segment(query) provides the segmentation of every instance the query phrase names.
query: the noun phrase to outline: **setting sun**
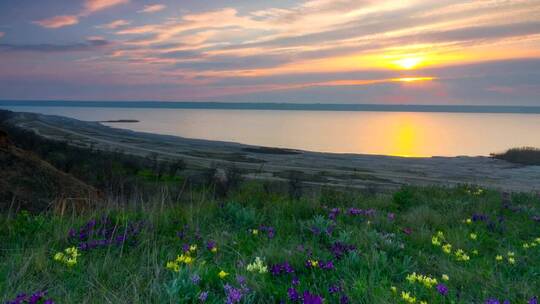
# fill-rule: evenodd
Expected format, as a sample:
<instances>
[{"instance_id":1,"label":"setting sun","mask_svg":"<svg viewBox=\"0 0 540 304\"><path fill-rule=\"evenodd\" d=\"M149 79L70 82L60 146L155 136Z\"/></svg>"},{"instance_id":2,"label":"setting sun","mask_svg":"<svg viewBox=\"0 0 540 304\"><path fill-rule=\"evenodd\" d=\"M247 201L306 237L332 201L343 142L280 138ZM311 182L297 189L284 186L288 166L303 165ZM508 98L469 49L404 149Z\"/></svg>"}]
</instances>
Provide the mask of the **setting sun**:
<instances>
[{"instance_id":1,"label":"setting sun","mask_svg":"<svg viewBox=\"0 0 540 304\"><path fill-rule=\"evenodd\" d=\"M412 69L416 67L422 62L422 58L416 57L407 57L409 58L405 58L392 62L401 68L406 69Z\"/></svg>"}]
</instances>

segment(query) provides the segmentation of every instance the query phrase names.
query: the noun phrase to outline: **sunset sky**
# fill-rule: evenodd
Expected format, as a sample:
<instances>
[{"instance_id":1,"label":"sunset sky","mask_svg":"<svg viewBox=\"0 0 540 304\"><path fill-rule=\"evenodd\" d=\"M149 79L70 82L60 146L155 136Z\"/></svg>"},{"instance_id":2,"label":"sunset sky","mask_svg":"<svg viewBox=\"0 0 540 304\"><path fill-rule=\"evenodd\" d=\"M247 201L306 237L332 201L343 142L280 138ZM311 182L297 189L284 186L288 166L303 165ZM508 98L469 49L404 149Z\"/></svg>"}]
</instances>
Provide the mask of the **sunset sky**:
<instances>
[{"instance_id":1,"label":"sunset sky","mask_svg":"<svg viewBox=\"0 0 540 304\"><path fill-rule=\"evenodd\" d=\"M456 1L434 0L389 1L377 0L310 0L304 1L282 0L267 1L249 0L176 1L108 0L1 0L0 5L0 99L124 100L335 103L540 105L540 1Z\"/></svg>"}]
</instances>

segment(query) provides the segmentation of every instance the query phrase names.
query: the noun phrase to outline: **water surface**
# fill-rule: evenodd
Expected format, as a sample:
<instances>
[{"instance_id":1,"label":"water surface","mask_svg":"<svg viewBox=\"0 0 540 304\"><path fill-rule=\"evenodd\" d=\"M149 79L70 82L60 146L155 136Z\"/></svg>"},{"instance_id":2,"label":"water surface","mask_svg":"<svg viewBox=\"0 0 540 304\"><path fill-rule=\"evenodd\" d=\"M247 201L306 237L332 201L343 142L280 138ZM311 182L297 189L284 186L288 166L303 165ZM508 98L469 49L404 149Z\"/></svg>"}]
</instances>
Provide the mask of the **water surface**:
<instances>
[{"instance_id":1,"label":"water surface","mask_svg":"<svg viewBox=\"0 0 540 304\"><path fill-rule=\"evenodd\" d=\"M369 112L258 110L182 109L163 109L59 107L42 107L8 106L9 110L59 115L90 121L126 119L137 119L139 123L105 123L107 125L139 131L203 139L237 142L254 145L289 148L325 152L375 154L403 156L429 156L488 155L493 152L500 152L512 147L531 146L540 147L540 114L402 112Z\"/></svg>"}]
</instances>

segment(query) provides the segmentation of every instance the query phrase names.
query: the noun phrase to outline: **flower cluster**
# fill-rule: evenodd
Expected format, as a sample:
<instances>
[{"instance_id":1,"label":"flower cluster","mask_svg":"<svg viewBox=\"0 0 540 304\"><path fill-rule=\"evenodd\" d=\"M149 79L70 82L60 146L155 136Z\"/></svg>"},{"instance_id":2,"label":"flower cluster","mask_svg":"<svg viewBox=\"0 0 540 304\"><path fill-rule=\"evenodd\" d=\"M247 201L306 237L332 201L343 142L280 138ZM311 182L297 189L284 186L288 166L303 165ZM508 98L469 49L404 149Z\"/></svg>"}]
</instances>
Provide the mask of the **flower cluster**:
<instances>
[{"instance_id":1,"label":"flower cluster","mask_svg":"<svg viewBox=\"0 0 540 304\"><path fill-rule=\"evenodd\" d=\"M330 270L334 269L334 265L332 261L330 260L326 261L313 259L308 259L305 263L306 267L311 269L315 268L319 268L325 270Z\"/></svg>"},{"instance_id":2,"label":"flower cluster","mask_svg":"<svg viewBox=\"0 0 540 304\"><path fill-rule=\"evenodd\" d=\"M371 216L375 215L376 211L375 209L368 209L366 210L354 208L349 208L348 213L349 215L354 216L360 216L358 215L365 216Z\"/></svg>"},{"instance_id":3,"label":"flower cluster","mask_svg":"<svg viewBox=\"0 0 540 304\"><path fill-rule=\"evenodd\" d=\"M506 259L509 264L514 264L516 263L515 254L514 252L510 251L508 251L506 255ZM502 262L504 259L503 255L498 255L494 258L499 262Z\"/></svg>"},{"instance_id":4,"label":"flower cluster","mask_svg":"<svg viewBox=\"0 0 540 304\"><path fill-rule=\"evenodd\" d=\"M539 237L537 238L536 238L532 241L531 242L527 242L523 243L522 247L525 249L528 249L533 248L539 246L540 246L540 237Z\"/></svg>"},{"instance_id":5,"label":"flower cluster","mask_svg":"<svg viewBox=\"0 0 540 304\"><path fill-rule=\"evenodd\" d=\"M64 250L64 252L59 252L54 255L54 260L64 264L68 266L69 267L71 267L77 264L77 259L80 255L77 248L75 247L69 247Z\"/></svg>"},{"instance_id":6,"label":"flower cluster","mask_svg":"<svg viewBox=\"0 0 540 304\"><path fill-rule=\"evenodd\" d=\"M275 264L274 264L270 266L270 270L271 274L275 276L279 276L283 274L287 274L294 273L295 271L293 267L286 261L286 262Z\"/></svg>"},{"instance_id":7,"label":"flower cluster","mask_svg":"<svg viewBox=\"0 0 540 304\"><path fill-rule=\"evenodd\" d=\"M46 289L41 291L38 291L31 294L22 293L17 295L16 298L7 301L6 304L54 304L55 302L51 299L46 297L47 293Z\"/></svg>"},{"instance_id":8,"label":"flower cluster","mask_svg":"<svg viewBox=\"0 0 540 304\"><path fill-rule=\"evenodd\" d=\"M195 258L191 256L196 252L197 248L196 244L191 246L190 245L188 251L184 251L184 253L180 255L178 255L176 259L172 261L168 261L166 265L166 268L175 272L179 272L181 267L181 265L190 265L195 262Z\"/></svg>"},{"instance_id":9,"label":"flower cluster","mask_svg":"<svg viewBox=\"0 0 540 304\"><path fill-rule=\"evenodd\" d=\"M432 236L432 240L431 241L434 246L441 247L442 251L448 255L452 254L452 246L450 243L446 242L444 234L442 231L438 231L435 235ZM454 251L454 255L457 261L461 261L465 262L470 260L470 256L462 249L458 249ZM478 236L474 235L475 239Z\"/></svg>"},{"instance_id":10,"label":"flower cluster","mask_svg":"<svg viewBox=\"0 0 540 304\"><path fill-rule=\"evenodd\" d=\"M123 226L120 226L115 223L108 217L103 217L97 220L95 219L89 221L84 225L77 229L70 229L68 235L68 239L77 245L78 249L85 251L94 249L100 247L115 245L121 246L127 244L133 244L137 235L139 235L142 230L147 224L143 221L136 221L130 222Z\"/></svg>"},{"instance_id":11,"label":"flower cluster","mask_svg":"<svg viewBox=\"0 0 540 304\"><path fill-rule=\"evenodd\" d=\"M254 262L247 265L247 271L252 272L257 272L261 274L267 273L268 272L268 268L260 257L256 257Z\"/></svg>"},{"instance_id":12,"label":"flower cluster","mask_svg":"<svg viewBox=\"0 0 540 304\"><path fill-rule=\"evenodd\" d=\"M288 291L288 297L291 302L298 302L302 301L302 303L307 304L322 304L324 299L320 296L318 295L312 294L308 291L304 291L304 292L301 297L299 293L295 288L289 288Z\"/></svg>"},{"instance_id":13,"label":"flower cluster","mask_svg":"<svg viewBox=\"0 0 540 304\"><path fill-rule=\"evenodd\" d=\"M217 245L215 241L208 241L206 246L209 251L213 253L217 253L218 249Z\"/></svg>"},{"instance_id":14,"label":"flower cluster","mask_svg":"<svg viewBox=\"0 0 540 304\"><path fill-rule=\"evenodd\" d=\"M342 258L347 254L352 251L356 251L356 246L352 245L349 245L342 242L334 242L330 247L330 251L334 257L335 259L339 260Z\"/></svg>"},{"instance_id":15,"label":"flower cluster","mask_svg":"<svg viewBox=\"0 0 540 304\"><path fill-rule=\"evenodd\" d=\"M429 289L436 285L438 283L437 279L433 278L432 277L420 274L416 274L416 272L412 272L414 273L407 275L406 279L410 284L418 283L422 284L424 286Z\"/></svg>"},{"instance_id":16,"label":"flower cluster","mask_svg":"<svg viewBox=\"0 0 540 304\"><path fill-rule=\"evenodd\" d=\"M236 288L229 284L225 284L224 287L225 292L226 296L226 304L231 304L238 303L242 300L243 296L250 290L244 285L243 284L240 288Z\"/></svg>"}]
</instances>

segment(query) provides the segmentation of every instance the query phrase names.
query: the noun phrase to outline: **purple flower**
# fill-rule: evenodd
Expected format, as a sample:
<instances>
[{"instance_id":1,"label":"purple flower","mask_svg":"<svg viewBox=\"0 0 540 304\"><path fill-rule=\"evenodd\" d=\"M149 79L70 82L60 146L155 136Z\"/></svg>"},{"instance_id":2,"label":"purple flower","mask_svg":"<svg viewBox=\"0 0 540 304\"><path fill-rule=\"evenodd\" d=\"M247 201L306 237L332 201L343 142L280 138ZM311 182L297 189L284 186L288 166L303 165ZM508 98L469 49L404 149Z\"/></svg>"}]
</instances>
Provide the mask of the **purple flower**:
<instances>
[{"instance_id":1,"label":"purple flower","mask_svg":"<svg viewBox=\"0 0 540 304\"><path fill-rule=\"evenodd\" d=\"M483 214L478 214L476 213L471 216L471 220L474 222L482 221L486 221L488 220L488 216Z\"/></svg>"},{"instance_id":2,"label":"purple flower","mask_svg":"<svg viewBox=\"0 0 540 304\"><path fill-rule=\"evenodd\" d=\"M235 288L232 286L228 284L227 283L224 287L226 294L227 300L226 298L226 303L229 304L239 303L241 300L243 296L242 290L240 289Z\"/></svg>"},{"instance_id":3,"label":"purple flower","mask_svg":"<svg viewBox=\"0 0 540 304\"><path fill-rule=\"evenodd\" d=\"M287 292L289 300L293 302L296 302L300 300L300 296L296 289L294 288L289 288Z\"/></svg>"},{"instance_id":4,"label":"purple flower","mask_svg":"<svg viewBox=\"0 0 540 304\"><path fill-rule=\"evenodd\" d=\"M45 298L47 293L46 289L41 291L39 291L32 293L34 294L29 295L25 293L18 294L15 299L7 301L6 304L20 304L24 303L33 304L41 303L43 301L44 304L54 304L54 301L51 299L47 299Z\"/></svg>"},{"instance_id":5,"label":"purple flower","mask_svg":"<svg viewBox=\"0 0 540 304\"><path fill-rule=\"evenodd\" d=\"M388 213L387 216L388 220L393 221L395 218L395 213Z\"/></svg>"},{"instance_id":6,"label":"purple flower","mask_svg":"<svg viewBox=\"0 0 540 304\"><path fill-rule=\"evenodd\" d=\"M211 251L213 249L217 247L215 246L217 246L215 241L210 240L210 241L207 242L207 249Z\"/></svg>"},{"instance_id":7,"label":"purple flower","mask_svg":"<svg viewBox=\"0 0 540 304\"><path fill-rule=\"evenodd\" d=\"M354 208L350 208L348 212L350 216L351 215L358 215L363 214L363 210L361 209Z\"/></svg>"},{"instance_id":8,"label":"purple flower","mask_svg":"<svg viewBox=\"0 0 540 304\"><path fill-rule=\"evenodd\" d=\"M340 211L340 209L338 208L332 208L329 213L329 217L331 220L335 220L338 215L339 215Z\"/></svg>"},{"instance_id":9,"label":"purple flower","mask_svg":"<svg viewBox=\"0 0 540 304\"><path fill-rule=\"evenodd\" d=\"M349 299L346 295L342 295L340 298L340 304L346 304L350 303Z\"/></svg>"},{"instance_id":10,"label":"purple flower","mask_svg":"<svg viewBox=\"0 0 540 304\"><path fill-rule=\"evenodd\" d=\"M306 290L303 294L303 303L306 304L322 304L323 302L323 298L318 295L315 295L311 294L307 291Z\"/></svg>"},{"instance_id":11,"label":"purple flower","mask_svg":"<svg viewBox=\"0 0 540 304\"><path fill-rule=\"evenodd\" d=\"M299 277L294 277L292 280L291 284L294 286L298 286L300 283L299 279L297 278Z\"/></svg>"},{"instance_id":12,"label":"purple flower","mask_svg":"<svg viewBox=\"0 0 540 304\"><path fill-rule=\"evenodd\" d=\"M444 296L448 295L448 287L441 283L439 283L436 287L436 288L439 293L440 294Z\"/></svg>"},{"instance_id":13,"label":"purple flower","mask_svg":"<svg viewBox=\"0 0 540 304\"><path fill-rule=\"evenodd\" d=\"M197 274L193 274L191 277L191 282L194 284L199 284L201 280L201 277Z\"/></svg>"},{"instance_id":14,"label":"purple flower","mask_svg":"<svg viewBox=\"0 0 540 304\"><path fill-rule=\"evenodd\" d=\"M334 294L332 293L337 293L341 291L341 287L339 285L333 284L335 285L331 285L328 289L329 293Z\"/></svg>"},{"instance_id":15,"label":"purple flower","mask_svg":"<svg viewBox=\"0 0 540 304\"><path fill-rule=\"evenodd\" d=\"M535 297L531 298L528 302L528 304L538 304L538 300L537 297Z\"/></svg>"},{"instance_id":16,"label":"purple flower","mask_svg":"<svg viewBox=\"0 0 540 304\"><path fill-rule=\"evenodd\" d=\"M331 245L330 250L334 257L338 260L342 258L343 258L343 256L351 251L357 250L355 249L357 248L353 245L349 245L341 242L336 242Z\"/></svg>"},{"instance_id":17,"label":"purple flower","mask_svg":"<svg viewBox=\"0 0 540 304\"><path fill-rule=\"evenodd\" d=\"M270 271L272 274L272 275L276 276L284 274L292 273L295 271L293 267L287 261L280 264L274 264L270 266Z\"/></svg>"},{"instance_id":18,"label":"purple flower","mask_svg":"<svg viewBox=\"0 0 540 304\"><path fill-rule=\"evenodd\" d=\"M324 270L332 270L334 269L334 265L332 261L319 261L319 267Z\"/></svg>"},{"instance_id":19,"label":"purple flower","mask_svg":"<svg viewBox=\"0 0 540 304\"><path fill-rule=\"evenodd\" d=\"M199 295L198 299L202 302L205 302L207 300L208 296L208 291L202 291Z\"/></svg>"}]
</instances>

